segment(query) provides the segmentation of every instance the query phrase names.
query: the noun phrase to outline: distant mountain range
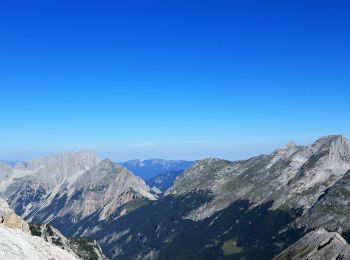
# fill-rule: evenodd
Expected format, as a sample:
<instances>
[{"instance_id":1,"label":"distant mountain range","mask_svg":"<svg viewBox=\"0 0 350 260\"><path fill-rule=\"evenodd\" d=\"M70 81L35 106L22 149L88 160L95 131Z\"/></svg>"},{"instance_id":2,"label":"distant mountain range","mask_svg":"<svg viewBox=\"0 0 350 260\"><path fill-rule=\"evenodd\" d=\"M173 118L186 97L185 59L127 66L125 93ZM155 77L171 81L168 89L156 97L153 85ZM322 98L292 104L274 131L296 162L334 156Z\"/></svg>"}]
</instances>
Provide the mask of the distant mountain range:
<instances>
[{"instance_id":1,"label":"distant mountain range","mask_svg":"<svg viewBox=\"0 0 350 260\"><path fill-rule=\"evenodd\" d=\"M179 170L177 171L172 171L166 172L162 174L158 175L147 181L146 180L146 184L150 186L150 187L154 187L158 188L161 192L164 192L173 185L177 177L181 175L184 171L185 170Z\"/></svg>"},{"instance_id":2,"label":"distant mountain range","mask_svg":"<svg viewBox=\"0 0 350 260\"><path fill-rule=\"evenodd\" d=\"M5 164L10 166L14 166L22 161L16 160L0 160L0 163Z\"/></svg>"},{"instance_id":3,"label":"distant mountain range","mask_svg":"<svg viewBox=\"0 0 350 260\"><path fill-rule=\"evenodd\" d=\"M174 160L154 159L144 160L145 161L137 160L132 160L124 162L117 163L125 167L136 175L140 177L147 182L148 181L155 177L169 172L182 171L193 165L194 161Z\"/></svg>"},{"instance_id":4,"label":"distant mountain range","mask_svg":"<svg viewBox=\"0 0 350 260\"><path fill-rule=\"evenodd\" d=\"M291 142L271 154L234 162L213 158L192 162L138 161L127 162L129 170L108 160L102 160L92 153L87 151L55 155L16 165L0 164L0 193L15 211L26 220L52 225L66 236L87 236L98 241L105 255L112 259L270 259L306 259L311 256L315 259L335 259L348 256L350 235L349 185L350 181L350 141L342 136L326 136L305 147ZM131 167L137 170L144 168L165 171L157 174L144 171L144 177L154 175L146 183L130 171ZM161 197L148 186L156 185L165 192Z\"/></svg>"}]
</instances>

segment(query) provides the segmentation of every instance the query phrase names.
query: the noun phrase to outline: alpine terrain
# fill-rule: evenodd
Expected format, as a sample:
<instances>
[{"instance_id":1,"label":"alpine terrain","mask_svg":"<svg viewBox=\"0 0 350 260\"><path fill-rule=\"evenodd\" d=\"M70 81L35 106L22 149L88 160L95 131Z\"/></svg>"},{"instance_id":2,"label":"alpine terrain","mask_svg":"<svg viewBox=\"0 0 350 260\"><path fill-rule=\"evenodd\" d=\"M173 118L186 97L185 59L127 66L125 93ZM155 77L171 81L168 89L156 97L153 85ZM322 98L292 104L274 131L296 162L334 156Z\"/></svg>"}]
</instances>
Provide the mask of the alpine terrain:
<instances>
[{"instance_id":1,"label":"alpine terrain","mask_svg":"<svg viewBox=\"0 0 350 260\"><path fill-rule=\"evenodd\" d=\"M171 184L158 187L165 191L161 197L141 179L125 168L108 160L101 160L88 151L66 153L38 159L28 163L19 163L14 166L4 164L0 165L1 194L19 215L31 222L45 224L31 227L41 233L50 225L57 234L95 239L101 247L104 254L111 259L273 259L347 259L349 255L350 227L349 195L350 157L350 141L342 136L325 136L306 146L290 143L270 154L234 162L213 158L197 161L183 172L168 175L172 178ZM158 176L148 184L162 183L162 177Z\"/></svg>"},{"instance_id":2,"label":"alpine terrain","mask_svg":"<svg viewBox=\"0 0 350 260\"><path fill-rule=\"evenodd\" d=\"M350 164L350 142L343 136L326 136L307 146L300 146L294 143L290 143L269 155L262 155L247 160L233 162L212 158L196 162L181 175L177 177L173 186L165 192L165 195L156 201L148 201L146 205L124 216L117 221L103 220L99 222L99 229L92 236L99 241L106 254L111 258L122 259L148 258L153 259L190 259L194 258L213 259L271 259L314 229L325 227L326 231L338 231L345 238L349 237L348 232L349 215L346 206L346 186ZM97 221L96 217L89 221Z\"/></svg>"},{"instance_id":3,"label":"alpine terrain","mask_svg":"<svg viewBox=\"0 0 350 260\"><path fill-rule=\"evenodd\" d=\"M99 220L107 219L112 213L119 212L121 216L127 212L128 208L120 209L131 201L135 202L135 206L148 200L156 200L156 195L152 194L149 187L140 178L135 176L125 168L107 160L101 160L94 153L87 151L65 153L37 159L28 163L20 163L13 167L6 165L1 165L1 181L0 190L2 195L16 212L29 222L40 223L49 223L63 232L73 225L79 226L79 222L92 214L97 215ZM88 235L90 230L80 231L76 233ZM96 228L95 223L91 223L91 229Z\"/></svg>"},{"instance_id":4,"label":"alpine terrain","mask_svg":"<svg viewBox=\"0 0 350 260\"><path fill-rule=\"evenodd\" d=\"M34 232L33 233L32 224L28 224L11 210L8 205L4 200L0 199L0 259L27 259L31 260L54 259L70 260L77 259L92 259L101 260L106 259L101 250L95 241L89 240L90 244L81 239L70 239L66 238L56 230L52 229L50 226L46 225L47 234L39 229Z\"/></svg>"}]
</instances>

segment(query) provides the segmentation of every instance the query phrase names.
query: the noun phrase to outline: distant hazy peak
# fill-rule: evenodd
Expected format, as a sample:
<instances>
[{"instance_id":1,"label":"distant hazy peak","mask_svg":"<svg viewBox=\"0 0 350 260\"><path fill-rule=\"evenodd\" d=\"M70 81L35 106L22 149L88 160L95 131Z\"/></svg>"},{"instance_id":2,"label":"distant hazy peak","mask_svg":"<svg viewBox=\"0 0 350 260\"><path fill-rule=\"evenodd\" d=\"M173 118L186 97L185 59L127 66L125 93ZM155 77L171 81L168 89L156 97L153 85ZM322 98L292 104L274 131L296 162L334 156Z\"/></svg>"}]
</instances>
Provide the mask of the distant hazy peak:
<instances>
[{"instance_id":1,"label":"distant hazy peak","mask_svg":"<svg viewBox=\"0 0 350 260\"><path fill-rule=\"evenodd\" d=\"M142 161L138 159L132 159L134 160L129 160L125 162L118 162L118 164L127 164L125 163L132 165L137 165L141 164Z\"/></svg>"},{"instance_id":2,"label":"distant hazy peak","mask_svg":"<svg viewBox=\"0 0 350 260\"><path fill-rule=\"evenodd\" d=\"M31 163L40 162L52 162L57 161L61 162L64 161L75 160L84 162L84 161L88 162L93 161L100 161L100 160L95 153L89 150L82 150L80 151L72 151L60 153L58 153L38 158L33 160Z\"/></svg>"},{"instance_id":3,"label":"distant hazy peak","mask_svg":"<svg viewBox=\"0 0 350 260\"><path fill-rule=\"evenodd\" d=\"M11 166L5 163L0 161L0 169L1 171L8 170L12 167Z\"/></svg>"},{"instance_id":4,"label":"distant hazy peak","mask_svg":"<svg viewBox=\"0 0 350 260\"><path fill-rule=\"evenodd\" d=\"M168 160L156 158L152 158L154 159L149 159L141 161L142 160L132 160L124 162L119 162L120 165L122 165L138 176L142 178L143 180L148 181L153 178L164 173L172 171L184 170L193 164L193 161L177 160Z\"/></svg>"},{"instance_id":5,"label":"distant hazy peak","mask_svg":"<svg viewBox=\"0 0 350 260\"><path fill-rule=\"evenodd\" d=\"M301 148L303 146L299 146L297 143L293 142L289 142L291 143L288 143L284 145L280 148L275 151L274 153L280 153L278 152L288 153L292 151L295 151Z\"/></svg>"},{"instance_id":6,"label":"distant hazy peak","mask_svg":"<svg viewBox=\"0 0 350 260\"><path fill-rule=\"evenodd\" d=\"M41 169L47 169L44 171L51 171L52 173L59 172L65 175L70 175L87 170L99 163L101 160L96 154L88 150L82 150L84 151L72 152L67 152L56 154L51 155L44 157L39 158L29 162L27 168L32 171L37 171Z\"/></svg>"},{"instance_id":7,"label":"distant hazy peak","mask_svg":"<svg viewBox=\"0 0 350 260\"><path fill-rule=\"evenodd\" d=\"M9 166L13 166L12 167L21 162L22 161L15 160L11 161L13 160L9 161L11 160L0 160L0 164L5 164Z\"/></svg>"},{"instance_id":8,"label":"distant hazy peak","mask_svg":"<svg viewBox=\"0 0 350 260\"><path fill-rule=\"evenodd\" d=\"M154 164L162 164L166 165L167 164L171 164L184 162L188 162L190 161L182 160L169 160L158 158L152 158L143 160L137 159L129 160L124 162L120 162L120 164L124 164L135 165L135 166L137 165Z\"/></svg>"}]
</instances>

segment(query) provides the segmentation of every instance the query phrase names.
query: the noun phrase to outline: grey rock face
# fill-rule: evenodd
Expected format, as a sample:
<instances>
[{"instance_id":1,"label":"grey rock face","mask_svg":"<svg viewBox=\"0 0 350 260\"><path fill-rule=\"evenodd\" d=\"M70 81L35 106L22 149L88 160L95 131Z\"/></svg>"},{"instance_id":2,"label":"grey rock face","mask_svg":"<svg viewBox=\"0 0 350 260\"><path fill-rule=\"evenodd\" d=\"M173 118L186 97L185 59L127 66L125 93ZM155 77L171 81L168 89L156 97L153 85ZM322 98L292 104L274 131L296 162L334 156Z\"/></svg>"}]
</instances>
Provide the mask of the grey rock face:
<instances>
[{"instance_id":1,"label":"grey rock face","mask_svg":"<svg viewBox=\"0 0 350 260\"><path fill-rule=\"evenodd\" d=\"M13 167L6 170L0 169L1 183L0 192L4 198L14 198L10 200L10 206L14 208L11 201L17 201L18 199L27 200L27 199L36 201L36 199L41 200L41 196L45 195L49 192L55 196L60 189L71 186L79 176L87 170L97 164L100 160L96 155L89 151L83 151L79 152L72 152L48 156L48 157L39 158L28 163L20 163ZM36 191L39 190L40 195L38 198ZM22 213L26 213L26 208L24 208ZM50 197L46 202L50 203Z\"/></svg>"},{"instance_id":2,"label":"grey rock face","mask_svg":"<svg viewBox=\"0 0 350 260\"><path fill-rule=\"evenodd\" d=\"M13 229L18 229L26 233L29 233L29 227L27 223L21 218L11 209L10 208L6 201L2 199L0 199L0 224Z\"/></svg>"},{"instance_id":3,"label":"grey rock face","mask_svg":"<svg viewBox=\"0 0 350 260\"><path fill-rule=\"evenodd\" d=\"M298 241L289 247L276 257L275 256L274 260L319 260L342 259L350 259L350 246L341 236L341 235L335 232L328 232L324 229L318 229L307 234L302 238Z\"/></svg>"},{"instance_id":4,"label":"grey rock face","mask_svg":"<svg viewBox=\"0 0 350 260\"><path fill-rule=\"evenodd\" d=\"M81 257L73 252L71 245L65 244L65 241L69 241L57 231L56 237L52 240L37 239L31 236L31 229L30 225L17 215L14 212L4 200L0 198L0 232L1 236L0 247L0 259L46 259L77 259ZM58 244L57 241L63 242ZM98 258L102 260L106 258ZM51 243L49 245L45 242Z\"/></svg>"},{"instance_id":5,"label":"grey rock face","mask_svg":"<svg viewBox=\"0 0 350 260\"><path fill-rule=\"evenodd\" d=\"M58 216L63 217L67 214L71 214L79 219L83 218L101 209L100 216L100 220L105 219L118 208L133 200L133 195L128 192L132 191L141 196L154 201L156 199L154 195L150 194L150 189L140 178L135 176L123 167L115 165L114 163L108 160L104 160L80 176L72 187L60 195L61 199L65 195L65 206L57 212ZM74 222L78 222L77 218Z\"/></svg>"},{"instance_id":6,"label":"grey rock face","mask_svg":"<svg viewBox=\"0 0 350 260\"><path fill-rule=\"evenodd\" d=\"M140 197L151 200L155 200L156 196L150 193L150 189L140 178L135 176L125 168L114 163L108 160L101 160L94 154L88 151L81 152L71 152L37 159L27 164L21 164L11 168L6 166L2 172L0 168L0 175L4 180L2 187L2 196L6 198L12 208L26 220L42 223L48 223L54 221L56 218L69 220L70 223L77 223L82 219L92 214L98 213L100 221L106 218L118 208L135 199Z\"/></svg>"},{"instance_id":7,"label":"grey rock face","mask_svg":"<svg viewBox=\"0 0 350 260\"><path fill-rule=\"evenodd\" d=\"M308 212L303 217L299 223L309 226L312 228L323 226L329 230L338 230L339 228L343 230L349 230L350 228L349 215L350 217L350 170L344 176L332 186L324 191L320 196L318 200Z\"/></svg>"},{"instance_id":8,"label":"grey rock face","mask_svg":"<svg viewBox=\"0 0 350 260\"><path fill-rule=\"evenodd\" d=\"M49 225L37 224L29 223L30 229L32 235L43 238L46 241L63 249L78 258L85 259L89 259L104 260L108 258L103 254L101 249L97 242L93 240L85 238L68 238L62 235L58 230L54 228Z\"/></svg>"},{"instance_id":9,"label":"grey rock face","mask_svg":"<svg viewBox=\"0 0 350 260\"><path fill-rule=\"evenodd\" d=\"M269 155L264 155L243 161L231 162L218 159L209 159L196 162L194 166L186 170L183 175L177 178L173 187L167 191L166 195L180 196L195 191L204 190L214 195L214 199L191 213L188 217L194 220L199 220L209 217L214 213L227 207L238 199L247 199L256 205L270 201L274 201L273 208L301 208L305 213L315 204L322 193L341 179L350 168L350 142L342 136L328 136L320 139L308 146L298 146L293 143L289 144Z\"/></svg>"},{"instance_id":10,"label":"grey rock face","mask_svg":"<svg viewBox=\"0 0 350 260\"><path fill-rule=\"evenodd\" d=\"M324 227L330 230L348 231L350 227L349 195L350 142L342 136L326 136L307 146L299 146L294 143L290 143L271 154L258 156L247 160L232 162L214 158L198 161L175 179L174 185L166 191L162 199L150 205L145 211L148 215L160 202L178 200L176 206L181 210L188 205L193 205L178 219L196 225L228 211L235 202L246 201L252 209L262 205L268 205L268 209L274 210L298 212L288 225L298 224L309 229ZM77 228L72 234L84 235L99 234L97 238L102 244L107 242L116 245L114 254L118 255L118 246L116 241L120 235L125 236L132 234L124 234L122 230L129 230L133 225L122 226L118 232L111 232L121 221L129 224L127 212L144 206L144 200L156 200L156 190L151 192L148 186L140 179L121 166L107 160L102 161L87 154L81 157L76 154L66 154L12 167L0 165L0 189L14 208L29 220L55 223L59 220L61 224L68 223ZM329 256L338 253L338 257L347 257L347 250L339 251L340 238L330 233L334 238L327 240L327 231L321 230L305 238L310 244L321 244L314 250L307 247L300 251L310 253L310 259L325 259L321 255ZM181 204L184 199L189 198L194 194L205 194L194 205L191 200ZM144 216L136 214L138 220L132 219L131 223L141 223ZM147 227L147 232L153 233L154 227ZM163 212L169 205L160 208L159 212ZM139 237L139 231L133 237ZM286 225L282 229L289 230ZM47 178L53 172L53 177ZM154 223L156 228L160 223ZM128 239L124 245L128 245ZM297 257L301 256L297 251Z\"/></svg>"},{"instance_id":11,"label":"grey rock face","mask_svg":"<svg viewBox=\"0 0 350 260\"><path fill-rule=\"evenodd\" d=\"M33 260L52 259L59 260L77 260L78 258L66 251L46 241L41 238L32 236L21 231L17 229L13 229L0 225L0 259L27 259Z\"/></svg>"}]
</instances>

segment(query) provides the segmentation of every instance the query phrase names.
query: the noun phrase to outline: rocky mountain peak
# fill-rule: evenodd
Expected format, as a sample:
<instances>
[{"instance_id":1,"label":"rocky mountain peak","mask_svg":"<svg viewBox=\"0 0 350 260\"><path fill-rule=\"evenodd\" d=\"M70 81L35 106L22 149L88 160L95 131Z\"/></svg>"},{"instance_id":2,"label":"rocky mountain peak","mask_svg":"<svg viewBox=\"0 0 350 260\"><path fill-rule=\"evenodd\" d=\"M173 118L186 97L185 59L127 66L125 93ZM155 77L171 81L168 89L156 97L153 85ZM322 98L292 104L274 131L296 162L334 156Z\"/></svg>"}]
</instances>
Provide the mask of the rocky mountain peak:
<instances>
[{"instance_id":1,"label":"rocky mountain peak","mask_svg":"<svg viewBox=\"0 0 350 260\"><path fill-rule=\"evenodd\" d=\"M94 166L94 168L99 169L115 169L120 168L122 167L116 164L112 161L109 159L104 159Z\"/></svg>"},{"instance_id":2,"label":"rocky mountain peak","mask_svg":"<svg viewBox=\"0 0 350 260\"><path fill-rule=\"evenodd\" d=\"M94 185L103 183L106 185L110 185L114 182L119 182L122 180L132 178L138 178L135 176L124 167L116 164L108 159L106 159L101 161L86 171L77 179L76 186L80 187L88 185Z\"/></svg>"},{"instance_id":3,"label":"rocky mountain peak","mask_svg":"<svg viewBox=\"0 0 350 260\"><path fill-rule=\"evenodd\" d=\"M345 173L349 169L350 165L350 141L346 138L340 135L334 135L330 136L327 136L319 139L313 144L307 147L313 153L313 157L324 157L320 161L325 169L332 168L341 168L345 170Z\"/></svg>"},{"instance_id":4,"label":"rocky mountain peak","mask_svg":"<svg viewBox=\"0 0 350 260\"><path fill-rule=\"evenodd\" d=\"M277 150L280 151L286 151L295 150L299 148L298 144L294 142L289 142L291 143L286 144L279 149Z\"/></svg>"},{"instance_id":5,"label":"rocky mountain peak","mask_svg":"<svg viewBox=\"0 0 350 260\"><path fill-rule=\"evenodd\" d=\"M325 136L320 138L314 142L311 146L315 148L320 150L329 149L332 147L336 147L341 148L339 147L349 146L350 144L349 140L345 137L341 135L328 135L330 136Z\"/></svg>"},{"instance_id":6,"label":"rocky mountain peak","mask_svg":"<svg viewBox=\"0 0 350 260\"><path fill-rule=\"evenodd\" d=\"M213 178L217 172L232 164L232 162L216 158L206 158L208 159L200 160L196 161L193 166L190 167L186 170L185 170L183 174L179 176L178 180L175 181L175 185L173 186L179 186L179 181L184 178L189 177L192 179L197 178L206 178L204 177L208 175L208 176L212 175Z\"/></svg>"},{"instance_id":7,"label":"rocky mountain peak","mask_svg":"<svg viewBox=\"0 0 350 260\"><path fill-rule=\"evenodd\" d=\"M226 169L231 167L233 164L232 162L220 159L214 158L207 158L207 159L196 161L194 165L185 170L183 174L176 178L174 184L171 188L166 191L166 194L170 194L177 195L188 193L196 190L209 189L211 188L210 182L212 184L214 179L219 179L218 175L221 175Z\"/></svg>"},{"instance_id":8,"label":"rocky mountain peak","mask_svg":"<svg viewBox=\"0 0 350 260\"><path fill-rule=\"evenodd\" d=\"M50 188L63 182L67 181L69 185L73 183L82 173L88 170L99 163L101 160L96 154L88 150L82 150L84 151L72 152L66 152L58 154L51 155L44 157L39 158L29 162L28 166L26 170L31 172L32 177L36 179L39 182L44 184Z\"/></svg>"},{"instance_id":9,"label":"rocky mountain peak","mask_svg":"<svg viewBox=\"0 0 350 260\"><path fill-rule=\"evenodd\" d=\"M200 164L204 165L205 164L209 164L216 163L222 161L222 160L223 159L210 157L202 160L200 160L196 161L196 164Z\"/></svg>"},{"instance_id":10,"label":"rocky mountain peak","mask_svg":"<svg viewBox=\"0 0 350 260\"><path fill-rule=\"evenodd\" d=\"M338 136L338 138L334 139L331 144L331 152L338 153L342 158L348 162L350 162L350 141L346 138L342 136Z\"/></svg>"},{"instance_id":11,"label":"rocky mountain peak","mask_svg":"<svg viewBox=\"0 0 350 260\"><path fill-rule=\"evenodd\" d=\"M281 155L289 156L291 155L297 151L302 147L300 146L298 146L295 142L291 142L283 146L279 149L278 149L272 154L278 155L276 154Z\"/></svg>"},{"instance_id":12,"label":"rocky mountain peak","mask_svg":"<svg viewBox=\"0 0 350 260\"><path fill-rule=\"evenodd\" d=\"M209 158L205 159L196 161L194 165L191 167L187 169L189 170L184 172L193 172L196 170L206 168L208 167L212 169L217 168L221 168L226 165L232 163L229 161L217 158Z\"/></svg>"},{"instance_id":13,"label":"rocky mountain peak","mask_svg":"<svg viewBox=\"0 0 350 260\"><path fill-rule=\"evenodd\" d=\"M96 154L91 151L87 150L81 150L83 151L74 152L74 151L70 152L66 152L47 156L36 159L29 163L29 167L31 168L43 166L49 167L66 166L66 167L73 166L90 166L94 165L100 161Z\"/></svg>"},{"instance_id":14,"label":"rocky mountain peak","mask_svg":"<svg viewBox=\"0 0 350 260\"><path fill-rule=\"evenodd\" d=\"M268 168L272 167L274 164L280 160L286 160L292 156L294 154L301 149L302 149L302 147L293 142L292 142L283 146L279 149L278 149L271 154L272 158L270 164L266 167Z\"/></svg>"}]
</instances>

